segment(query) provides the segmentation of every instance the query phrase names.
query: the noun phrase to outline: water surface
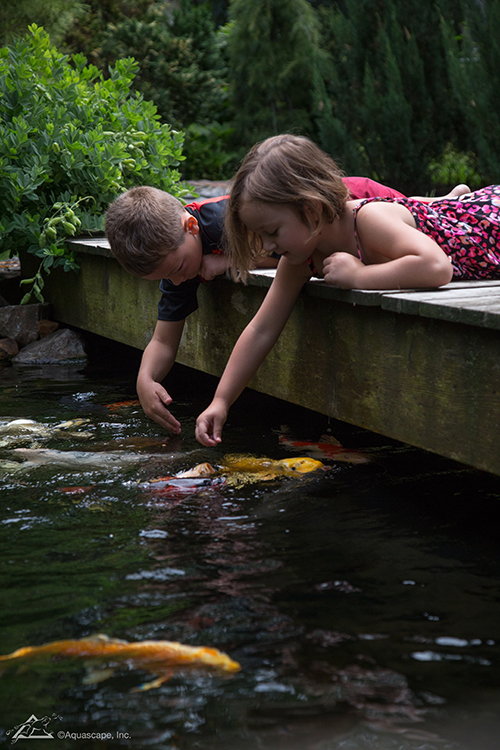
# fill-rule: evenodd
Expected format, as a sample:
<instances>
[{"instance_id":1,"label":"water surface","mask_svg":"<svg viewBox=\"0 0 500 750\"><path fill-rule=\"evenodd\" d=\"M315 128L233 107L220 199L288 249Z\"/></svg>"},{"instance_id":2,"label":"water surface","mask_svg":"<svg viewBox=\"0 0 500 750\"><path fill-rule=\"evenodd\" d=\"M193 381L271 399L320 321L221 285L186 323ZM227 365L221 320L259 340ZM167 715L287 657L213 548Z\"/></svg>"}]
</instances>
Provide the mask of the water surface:
<instances>
[{"instance_id":1,"label":"water surface","mask_svg":"<svg viewBox=\"0 0 500 750\"><path fill-rule=\"evenodd\" d=\"M52 741L61 748L154 748L188 750L497 750L500 733L500 558L498 538L500 479L248 391L231 413L223 445L214 451L198 446L193 435L196 415L209 402L214 380L179 367L170 385L183 428L182 437L169 437L135 405L110 409L107 405L135 398L136 353L118 348L102 350L87 368L44 367L6 368L0 371L0 419L26 417L50 426L69 419L87 419L86 435L38 441L40 448L148 454L151 458L139 466L81 472L48 465L21 473L2 473L0 524L0 638L2 654L23 646L100 633L129 640L160 639L218 647L243 665L237 675L179 673L156 690L132 692L151 676L123 667L102 682L86 684L85 664L58 661L0 673L0 722L4 746L12 746L12 729L33 715L52 717L48 729L66 736ZM278 436L285 430L291 437L316 441L328 428L346 447L358 449L371 459L367 464L329 463L330 471L303 483L286 481L211 492L179 500L151 497L137 483L240 451L277 458L295 455L281 447ZM67 733L108 734L111 738L72 739ZM70 487L88 487L81 495L67 492ZM2 448L0 458L11 458L8 446Z\"/></svg>"}]
</instances>

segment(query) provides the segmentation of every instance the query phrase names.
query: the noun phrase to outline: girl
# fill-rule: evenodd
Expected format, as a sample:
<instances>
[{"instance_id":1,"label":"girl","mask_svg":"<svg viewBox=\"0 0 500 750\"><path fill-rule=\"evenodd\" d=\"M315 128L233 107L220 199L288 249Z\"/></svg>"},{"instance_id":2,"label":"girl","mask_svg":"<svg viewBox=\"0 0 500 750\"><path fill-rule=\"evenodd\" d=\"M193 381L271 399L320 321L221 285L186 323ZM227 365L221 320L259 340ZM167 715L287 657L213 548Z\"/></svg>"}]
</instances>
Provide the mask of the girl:
<instances>
[{"instance_id":1,"label":"girl","mask_svg":"<svg viewBox=\"0 0 500 750\"><path fill-rule=\"evenodd\" d=\"M219 444L229 408L250 380L279 337L302 287L313 273L324 277L326 282L341 288L380 289L436 287L446 284L454 277L465 279L500 278L500 185L427 204L412 198L351 200L336 163L307 138L282 134L253 147L236 175L226 216L226 232L232 258L233 277L244 280L260 256L274 252L281 256L275 278L259 310L237 341L210 406L197 418L196 437L205 446Z\"/></svg>"}]
</instances>

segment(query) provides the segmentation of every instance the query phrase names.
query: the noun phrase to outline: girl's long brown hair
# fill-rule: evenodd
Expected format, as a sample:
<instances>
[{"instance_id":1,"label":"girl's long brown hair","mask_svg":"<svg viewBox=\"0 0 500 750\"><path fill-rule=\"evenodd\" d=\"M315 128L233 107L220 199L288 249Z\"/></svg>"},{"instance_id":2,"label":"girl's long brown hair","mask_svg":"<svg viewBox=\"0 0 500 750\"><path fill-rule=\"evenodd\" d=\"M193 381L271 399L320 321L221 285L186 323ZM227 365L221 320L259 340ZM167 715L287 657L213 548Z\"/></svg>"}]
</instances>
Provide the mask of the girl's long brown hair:
<instances>
[{"instance_id":1,"label":"girl's long brown hair","mask_svg":"<svg viewBox=\"0 0 500 750\"><path fill-rule=\"evenodd\" d=\"M323 222L331 222L343 212L349 193L342 180L343 174L334 160L306 137L285 134L272 137L253 146L244 159L240 168L235 176L225 220L225 232L226 250L231 256L231 270L233 278L245 281L248 273L258 259L266 256L260 237L249 230L239 217L242 204L254 201L276 204L287 204L295 210L301 221L308 225L305 207L312 202L321 204L322 211L320 225L310 231L318 232Z\"/></svg>"}]
</instances>

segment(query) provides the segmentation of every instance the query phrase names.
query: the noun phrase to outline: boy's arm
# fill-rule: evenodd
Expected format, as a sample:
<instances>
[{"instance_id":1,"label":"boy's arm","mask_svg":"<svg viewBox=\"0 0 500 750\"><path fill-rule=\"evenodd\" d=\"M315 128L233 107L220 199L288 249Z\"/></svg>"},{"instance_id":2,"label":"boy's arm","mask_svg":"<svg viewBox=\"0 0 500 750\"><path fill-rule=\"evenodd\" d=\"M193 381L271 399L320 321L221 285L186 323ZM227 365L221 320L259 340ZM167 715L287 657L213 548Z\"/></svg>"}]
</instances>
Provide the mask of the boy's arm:
<instances>
[{"instance_id":1,"label":"boy's arm","mask_svg":"<svg viewBox=\"0 0 500 750\"><path fill-rule=\"evenodd\" d=\"M287 321L300 290L310 276L309 264L292 265L284 257L280 263L274 280L259 310L240 336L229 359L211 405L197 418L196 435L198 441L207 446L214 446L221 442L221 433L229 408L246 386L274 345Z\"/></svg>"},{"instance_id":2,"label":"boy's arm","mask_svg":"<svg viewBox=\"0 0 500 750\"><path fill-rule=\"evenodd\" d=\"M335 252L326 258L323 264L323 274L326 282L345 289L382 289L438 287L450 282L453 275L453 269L448 257L433 239L412 226L413 219L408 209L401 205L390 203L373 203L362 207L357 216L357 232L364 260L345 252Z\"/></svg>"},{"instance_id":3,"label":"boy's arm","mask_svg":"<svg viewBox=\"0 0 500 750\"><path fill-rule=\"evenodd\" d=\"M137 392L144 412L164 428L176 434L180 432L181 426L177 419L166 408L171 404L172 399L161 383L174 364L185 321L166 321L158 320L151 340L144 351L137 379Z\"/></svg>"},{"instance_id":4,"label":"boy's arm","mask_svg":"<svg viewBox=\"0 0 500 750\"><path fill-rule=\"evenodd\" d=\"M201 265L200 274L205 281L213 280L216 276L226 273L231 264L231 258L226 254L222 253L204 254ZM264 269L276 268L280 258L268 257L263 257L256 262L255 267Z\"/></svg>"}]
</instances>

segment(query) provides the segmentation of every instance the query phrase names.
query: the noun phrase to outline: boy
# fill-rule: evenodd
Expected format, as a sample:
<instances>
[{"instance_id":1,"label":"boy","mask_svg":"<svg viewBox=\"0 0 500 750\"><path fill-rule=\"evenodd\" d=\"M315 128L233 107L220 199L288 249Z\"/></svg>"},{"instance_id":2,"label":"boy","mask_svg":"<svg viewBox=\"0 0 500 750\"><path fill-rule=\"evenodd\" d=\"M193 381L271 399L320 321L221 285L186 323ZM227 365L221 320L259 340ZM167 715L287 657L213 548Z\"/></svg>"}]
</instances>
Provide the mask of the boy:
<instances>
[{"instance_id":1,"label":"boy","mask_svg":"<svg viewBox=\"0 0 500 750\"><path fill-rule=\"evenodd\" d=\"M152 339L144 351L137 380L137 392L144 412L164 428L175 434L181 433L181 425L168 409L173 400L161 383L169 372L175 361L186 317L198 308L197 289L201 281L209 281L225 272L231 263L221 248L225 210L229 196L198 200L185 206L176 198L157 188L143 186L132 188L117 198L108 209L105 222L106 232L113 254L127 271L148 280L161 280L160 287L162 295L158 305L158 319ZM373 197L404 197L401 193L367 178L348 177L344 179L353 199ZM276 268L279 258L268 258L262 262L261 267ZM467 186L456 186L447 198L468 192Z\"/></svg>"}]
</instances>

